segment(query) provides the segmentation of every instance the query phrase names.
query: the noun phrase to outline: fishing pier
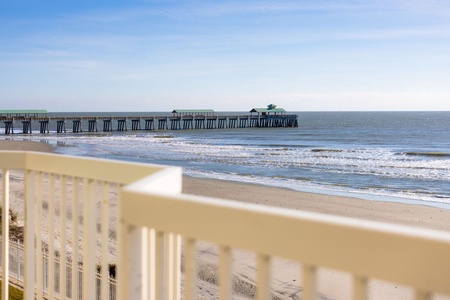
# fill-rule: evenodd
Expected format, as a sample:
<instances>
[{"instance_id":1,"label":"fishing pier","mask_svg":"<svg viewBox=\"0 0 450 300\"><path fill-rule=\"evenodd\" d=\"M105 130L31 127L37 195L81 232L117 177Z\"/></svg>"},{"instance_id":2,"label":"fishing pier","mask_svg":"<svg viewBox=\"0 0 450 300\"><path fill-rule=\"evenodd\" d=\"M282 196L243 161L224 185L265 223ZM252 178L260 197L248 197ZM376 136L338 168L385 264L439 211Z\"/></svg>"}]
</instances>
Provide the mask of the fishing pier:
<instances>
[{"instance_id":1,"label":"fishing pier","mask_svg":"<svg viewBox=\"0 0 450 300\"><path fill-rule=\"evenodd\" d=\"M43 134L52 132L63 133L71 132L75 133L84 132L97 132L101 131L106 132L135 130L183 130L206 129L245 128L253 128L298 127L298 116L295 114L286 114L284 109L268 106L268 108L255 108L250 111L250 114L232 115L215 114L214 110L207 109L199 110L173 110L171 115L111 116L63 116L48 116L48 112L44 110L38 110L18 111L14 110L4 111L0 111L0 121L4 126L4 134L14 134L14 129L17 133L30 134L38 131Z\"/></svg>"}]
</instances>

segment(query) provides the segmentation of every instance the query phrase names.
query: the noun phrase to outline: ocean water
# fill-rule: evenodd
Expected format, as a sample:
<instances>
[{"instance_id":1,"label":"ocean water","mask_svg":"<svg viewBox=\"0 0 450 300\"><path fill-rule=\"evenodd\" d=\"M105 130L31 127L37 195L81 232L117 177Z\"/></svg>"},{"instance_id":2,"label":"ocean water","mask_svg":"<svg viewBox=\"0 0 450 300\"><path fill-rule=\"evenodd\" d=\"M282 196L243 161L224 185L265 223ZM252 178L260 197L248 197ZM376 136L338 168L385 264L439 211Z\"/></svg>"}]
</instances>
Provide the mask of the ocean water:
<instances>
[{"instance_id":1,"label":"ocean water","mask_svg":"<svg viewBox=\"0 0 450 300\"><path fill-rule=\"evenodd\" d=\"M265 128L144 131L77 133L58 134L54 131L43 136L34 130L32 135L14 134L13 139L37 140L49 142L57 147L57 152L73 155L180 166L187 175L239 181L289 188L297 190L388 201L397 201L450 208L450 112L295 112L299 117L299 128ZM133 113L113 113L117 115L133 115ZM83 113L87 115L101 115L98 113ZM63 113L52 113L59 116Z\"/></svg>"}]
</instances>

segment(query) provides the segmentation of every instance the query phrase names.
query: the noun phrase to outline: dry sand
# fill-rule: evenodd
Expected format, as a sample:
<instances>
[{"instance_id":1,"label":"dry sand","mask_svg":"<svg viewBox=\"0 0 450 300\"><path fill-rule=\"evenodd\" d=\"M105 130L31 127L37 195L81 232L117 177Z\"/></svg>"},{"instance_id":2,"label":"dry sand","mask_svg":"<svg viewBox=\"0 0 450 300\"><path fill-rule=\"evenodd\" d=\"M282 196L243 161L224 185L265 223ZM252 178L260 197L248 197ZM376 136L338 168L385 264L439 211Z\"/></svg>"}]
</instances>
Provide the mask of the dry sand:
<instances>
[{"instance_id":1,"label":"dry sand","mask_svg":"<svg viewBox=\"0 0 450 300\"><path fill-rule=\"evenodd\" d=\"M11 151L28 151L49 152L54 152L54 148L49 144L42 142L27 141L5 140L0 140L0 150Z\"/></svg>"},{"instance_id":2,"label":"dry sand","mask_svg":"<svg viewBox=\"0 0 450 300\"><path fill-rule=\"evenodd\" d=\"M299 192L287 189L227 181L189 177L185 176L183 180L183 193L227 199L272 206L281 207L376 221L414 226L446 231L450 231L450 210L441 209L425 206L377 201L370 201L347 197L336 196ZM301 279L300 268L298 264L293 262L277 259L274 263L273 293L281 298L299 299L298 291L302 289L298 285ZM319 291L322 299L350 299L351 279L349 275L340 273L334 270L319 270ZM412 299L412 293L411 289L375 281L371 285L371 299ZM235 276L244 282L253 283L255 274L254 263L254 255L239 250L234 259ZM49 145L44 143L9 141L0 141L0 150L27 150L52 152L53 148ZM213 264L217 259L216 249L208 243L202 243L199 248L203 265ZM204 282L199 284L199 299L215 299L211 294L217 295L217 286ZM237 295L235 299L241 299Z\"/></svg>"},{"instance_id":3,"label":"dry sand","mask_svg":"<svg viewBox=\"0 0 450 300\"><path fill-rule=\"evenodd\" d=\"M374 200L372 201L348 197L337 196L300 192L288 189L272 187L236 182L201 178L196 178L185 176L183 179L183 192L189 194L235 200L245 202L314 212L376 221L422 227L432 229L450 231L450 210L442 209L421 205L412 205L401 203L387 202Z\"/></svg>"}]
</instances>

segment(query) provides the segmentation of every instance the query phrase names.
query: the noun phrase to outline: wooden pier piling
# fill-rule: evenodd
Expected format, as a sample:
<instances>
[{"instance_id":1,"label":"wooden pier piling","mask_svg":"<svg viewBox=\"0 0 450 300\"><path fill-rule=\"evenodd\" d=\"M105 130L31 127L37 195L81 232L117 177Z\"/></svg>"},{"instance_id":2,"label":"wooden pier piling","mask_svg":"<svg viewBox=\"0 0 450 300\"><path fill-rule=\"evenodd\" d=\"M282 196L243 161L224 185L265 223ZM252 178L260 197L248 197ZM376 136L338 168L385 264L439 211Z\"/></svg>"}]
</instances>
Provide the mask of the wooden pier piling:
<instances>
[{"instance_id":1,"label":"wooden pier piling","mask_svg":"<svg viewBox=\"0 0 450 300\"><path fill-rule=\"evenodd\" d=\"M171 118L169 119L171 124L170 128L172 129L170 130L177 130L181 129L181 120L178 116L178 118Z\"/></svg>"},{"instance_id":2,"label":"wooden pier piling","mask_svg":"<svg viewBox=\"0 0 450 300\"><path fill-rule=\"evenodd\" d=\"M154 130L154 118L146 118L145 121L145 130Z\"/></svg>"},{"instance_id":3,"label":"wooden pier piling","mask_svg":"<svg viewBox=\"0 0 450 300\"><path fill-rule=\"evenodd\" d=\"M183 129L193 129L193 117L191 116L184 116L182 120L183 120Z\"/></svg>"},{"instance_id":4,"label":"wooden pier piling","mask_svg":"<svg viewBox=\"0 0 450 300\"><path fill-rule=\"evenodd\" d=\"M22 121L23 127L23 133L26 134L31 134L32 132L31 124L31 120L24 120Z\"/></svg>"},{"instance_id":5,"label":"wooden pier piling","mask_svg":"<svg viewBox=\"0 0 450 300\"><path fill-rule=\"evenodd\" d=\"M5 134L14 134L13 121L14 120L6 120L8 121L4 121L5 129Z\"/></svg>"},{"instance_id":6,"label":"wooden pier piling","mask_svg":"<svg viewBox=\"0 0 450 300\"><path fill-rule=\"evenodd\" d=\"M127 124L126 119L118 119L117 122L117 131L127 131Z\"/></svg>"},{"instance_id":7,"label":"wooden pier piling","mask_svg":"<svg viewBox=\"0 0 450 300\"><path fill-rule=\"evenodd\" d=\"M158 130L161 130L168 129L167 121L167 117L158 117Z\"/></svg>"},{"instance_id":8,"label":"wooden pier piling","mask_svg":"<svg viewBox=\"0 0 450 300\"><path fill-rule=\"evenodd\" d=\"M76 133L84 131L82 130L82 126L81 119L74 119L72 120L73 124L73 133Z\"/></svg>"},{"instance_id":9,"label":"wooden pier piling","mask_svg":"<svg viewBox=\"0 0 450 300\"><path fill-rule=\"evenodd\" d=\"M205 121L205 117L203 116L195 116L194 121L195 119L195 129L201 129L205 128L204 125Z\"/></svg>"},{"instance_id":10,"label":"wooden pier piling","mask_svg":"<svg viewBox=\"0 0 450 300\"><path fill-rule=\"evenodd\" d=\"M206 129L212 129L216 128L216 125L217 117L207 117L206 120Z\"/></svg>"},{"instance_id":11,"label":"wooden pier piling","mask_svg":"<svg viewBox=\"0 0 450 300\"><path fill-rule=\"evenodd\" d=\"M140 118L138 118L130 120L132 121L132 128L133 132L135 130L141 130L141 125Z\"/></svg>"},{"instance_id":12,"label":"wooden pier piling","mask_svg":"<svg viewBox=\"0 0 450 300\"><path fill-rule=\"evenodd\" d=\"M229 117L228 118L228 128L236 128L238 121L238 117L236 116L231 116Z\"/></svg>"},{"instance_id":13,"label":"wooden pier piling","mask_svg":"<svg viewBox=\"0 0 450 300\"><path fill-rule=\"evenodd\" d=\"M98 132L97 121L97 119L95 118L93 119L89 119L88 122L88 131L91 132Z\"/></svg>"},{"instance_id":14,"label":"wooden pier piling","mask_svg":"<svg viewBox=\"0 0 450 300\"><path fill-rule=\"evenodd\" d=\"M66 123L64 119L60 120L55 121L57 122L57 133L64 133L62 132L66 133Z\"/></svg>"},{"instance_id":15,"label":"wooden pier piling","mask_svg":"<svg viewBox=\"0 0 450 300\"><path fill-rule=\"evenodd\" d=\"M103 122L103 132L111 132L112 130L112 122L111 118L109 119L104 119Z\"/></svg>"},{"instance_id":16,"label":"wooden pier piling","mask_svg":"<svg viewBox=\"0 0 450 300\"><path fill-rule=\"evenodd\" d=\"M49 121L48 119L46 120L41 120L39 121L40 125L40 133L49 133Z\"/></svg>"},{"instance_id":17,"label":"wooden pier piling","mask_svg":"<svg viewBox=\"0 0 450 300\"><path fill-rule=\"evenodd\" d=\"M239 127L242 128L243 128L247 127L247 123L249 118L247 117L249 116L244 116L246 117L239 117Z\"/></svg>"}]
</instances>

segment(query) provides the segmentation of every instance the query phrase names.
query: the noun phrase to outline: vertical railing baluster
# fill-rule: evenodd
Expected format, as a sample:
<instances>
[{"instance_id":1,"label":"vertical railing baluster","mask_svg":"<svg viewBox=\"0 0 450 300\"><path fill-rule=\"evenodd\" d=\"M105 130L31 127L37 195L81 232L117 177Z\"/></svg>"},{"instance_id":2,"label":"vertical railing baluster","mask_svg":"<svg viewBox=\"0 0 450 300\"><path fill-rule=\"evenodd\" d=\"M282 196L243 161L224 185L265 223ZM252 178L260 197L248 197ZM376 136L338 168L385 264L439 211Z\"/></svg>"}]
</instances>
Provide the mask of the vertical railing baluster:
<instances>
[{"instance_id":1,"label":"vertical railing baluster","mask_svg":"<svg viewBox=\"0 0 450 300\"><path fill-rule=\"evenodd\" d=\"M109 196L108 198L109 191L109 187L106 182L102 182L101 220L101 238L102 244L101 267L101 300L108 300L109 274L109 268L108 261L109 253L108 248L109 244L109 240L108 236L109 232Z\"/></svg>"},{"instance_id":2,"label":"vertical railing baluster","mask_svg":"<svg viewBox=\"0 0 450 300\"><path fill-rule=\"evenodd\" d=\"M231 258L232 254L230 246L220 246L219 251L219 299L222 300L231 299L232 282L231 265Z\"/></svg>"},{"instance_id":3,"label":"vertical railing baluster","mask_svg":"<svg viewBox=\"0 0 450 300\"><path fill-rule=\"evenodd\" d=\"M67 259L66 247L67 239L67 229L66 225L67 221L67 188L67 177L63 174L60 178L60 213L59 211L60 218L60 258L59 283L60 299L67 299L66 281L67 283L67 271L66 267Z\"/></svg>"},{"instance_id":4,"label":"vertical railing baluster","mask_svg":"<svg viewBox=\"0 0 450 300\"><path fill-rule=\"evenodd\" d=\"M174 276L173 272L174 270L173 266L174 262L173 257L174 259L174 245L173 240L174 234L167 232L164 237L164 276L165 285L166 289L164 293L165 295L165 299L169 300L173 300L173 291L174 281L173 283Z\"/></svg>"},{"instance_id":5,"label":"vertical railing baluster","mask_svg":"<svg viewBox=\"0 0 450 300\"><path fill-rule=\"evenodd\" d=\"M129 260L130 256L130 239L128 234L131 229L129 225L124 222L118 217L118 250L117 248L118 256L118 264L116 273L117 291L118 299L130 299L130 282L129 284L130 272ZM120 216L120 204L118 209L119 210L118 215ZM120 193L118 201L119 205L120 203Z\"/></svg>"},{"instance_id":6,"label":"vertical railing baluster","mask_svg":"<svg viewBox=\"0 0 450 300\"><path fill-rule=\"evenodd\" d=\"M7 283L9 279L9 218L10 220L9 211L9 170L5 169L2 169L2 176L3 174L2 183L2 188L3 193L2 198L2 235L3 239L2 244L2 270L3 282L1 294L3 299L9 299L8 285Z\"/></svg>"},{"instance_id":7,"label":"vertical railing baluster","mask_svg":"<svg viewBox=\"0 0 450 300\"><path fill-rule=\"evenodd\" d=\"M353 280L353 299L356 300L367 300L368 298L368 279L365 277L357 275L354 275Z\"/></svg>"},{"instance_id":8,"label":"vertical railing baluster","mask_svg":"<svg viewBox=\"0 0 450 300\"><path fill-rule=\"evenodd\" d=\"M148 248L147 255L147 280L148 278L147 285L147 299L152 300L156 300L156 291L155 293L156 288L155 284L156 278L155 279L156 274L155 261L156 260L155 253L155 230L151 228L148 228L147 239L147 250Z\"/></svg>"},{"instance_id":9,"label":"vertical railing baluster","mask_svg":"<svg viewBox=\"0 0 450 300\"><path fill-rule=\"evenodd\" d=\"M37 299L43 299L44 286L44 282L43 278L44 274L43 268L42 237L42 196L43 176L42 172L38 172L37 176L36 193L35 201L36 205L36 210L35 208L36 216L35 230L36 238L36 266L37 272L36 285L36 293Z\"/></svg>"},{"instance_id":10,"label":"vertical railing baluster","mask_svg":"<svg viewBox=\"0 0 450 300\"><path fill-rule=\"evenodd\" d=\"M270 300L270 282L271 278L270 273L270 268L271 256L263 254L258 254L257 257L257 300Z\"/></svg>"},{"instance_id":11,"label":"vertical railing baluster","mask_svg":"<svg viewBox=\"0 0 450 300\"><path fill-rule=\"evenodd\" d=\"M303 288L302 299L307 300L312 300L316 299L317 293L317 281L316 272L317 274L316 266L307 264L305 264L302 269L303 273Z\"/></svg>"},{"instance_id":12,"label":"vertical railing baluster","mask_svg":"<svg viewBox=\"0 0 450 300\"><path fill-rule=\"evenodd\" d=\"M431 300L432 298L432 293L428 291L420 290L416 290L415 293L415 300Z\"/></svg>"},{"instance_id":13,"label":"vertical railing baluster","mask_svg":"<svg viewBox=\"0 0 450 300\"><path fill-rule=\"evenodd\" d=\"M48 174L48 178L49 182L48 187L48 233L48 289L47 291L49 299L53 299L55 290L55 252L54 248L55 234L54 235L55 213L54 201L55 195L55 174Z\"/></svg>"},{"instance_id":14,"label":"vertical railing baluster","mask_svg":"<svg viewBox=\"0 0 450 300\"><path fill-rule=\"evenodd\" d=\"M197 250L196 247L196 240L193 238L185 238L184 245L184 257L185 279L185 300L195 300L196 298L197 264L196 255Z\"/></svg>"},{"instance_id":15,"label":"vertical railing baluster","mask_svg":"<svg viewBox=\"0 0 450 300\"><path fill-rule=\"evenodd\" d=\"M83 245L82 249L83 261L83 299L96 299L96 271L95 260L97 251L96 250L96 234L97 230L96 225L96 212L95 189L95 180L84 178L84 188L83 211Z\"/></svg>"},{"instance_id":16,"label":"vertical railing baluster","mask_svg":"<svg viewBox=\"0 0 450 300\"><path fill-rule=\"evenodd\" d=\"M165 255L164 253L165 263L164 270L166 287L165 298L169 300L175 300L176 291L175 291L177 283L176 268L176 259L177 245L176 243L177 235L172 233L165 233L164 246Z\"/></svg>"},{"instance_id":17,"label":"vertical railing baluster","mask_svg":"<svg viewBox=\"0 0 450 300\"><path fill-rule=\"evenodd\" d=\"M173 243L172 247L173 251L172 256L172 277L171 279L173 283L172 288L172 299L175 300L180 300L181 298L181 236L178 234L173 233L172 238Z\"/></svg>"},{"instance_id":18,"label":"vertical railing baluster","mask_svg":"<svg viewBox=\"0 0 450 300\"><path fill-rule=\"evenodd\" d=\"M24 299L34 299L35 293L35 251L34 236L35 216L34 189L34 184L35 172L31 170L25 170L25 222L24 247L25 269L24 286L25 284L24 293ZM19 267L20 269L20 262Z\"/></svg>"},{"instance_id":19,"label":"vertical railing baluster","mask_svg":"<svg viewBox=\"0 0 450 300\"><path fill-rule=\"evenodd\" d=\"M165 284L165 255L164 251L165 233L160 231L156 231L155 234L155 290L155 295L157 300L165 299L165 292L164 288Z\"/></svg>"},{"instance_id":20,"label":"vertical railing baluster","mask_svg":"<svg viewBox=\"0 0 450 300\"><path fill-rule=\"evenodd\" d=\"M78 246L79 226L79 179L80 178L76 177L72 179L73 198L72 199L72 273L71 277L72 281L71 290L72 300L79 300L79 279L78 262L79 250Z\"/></svg>"}]
</instances>

